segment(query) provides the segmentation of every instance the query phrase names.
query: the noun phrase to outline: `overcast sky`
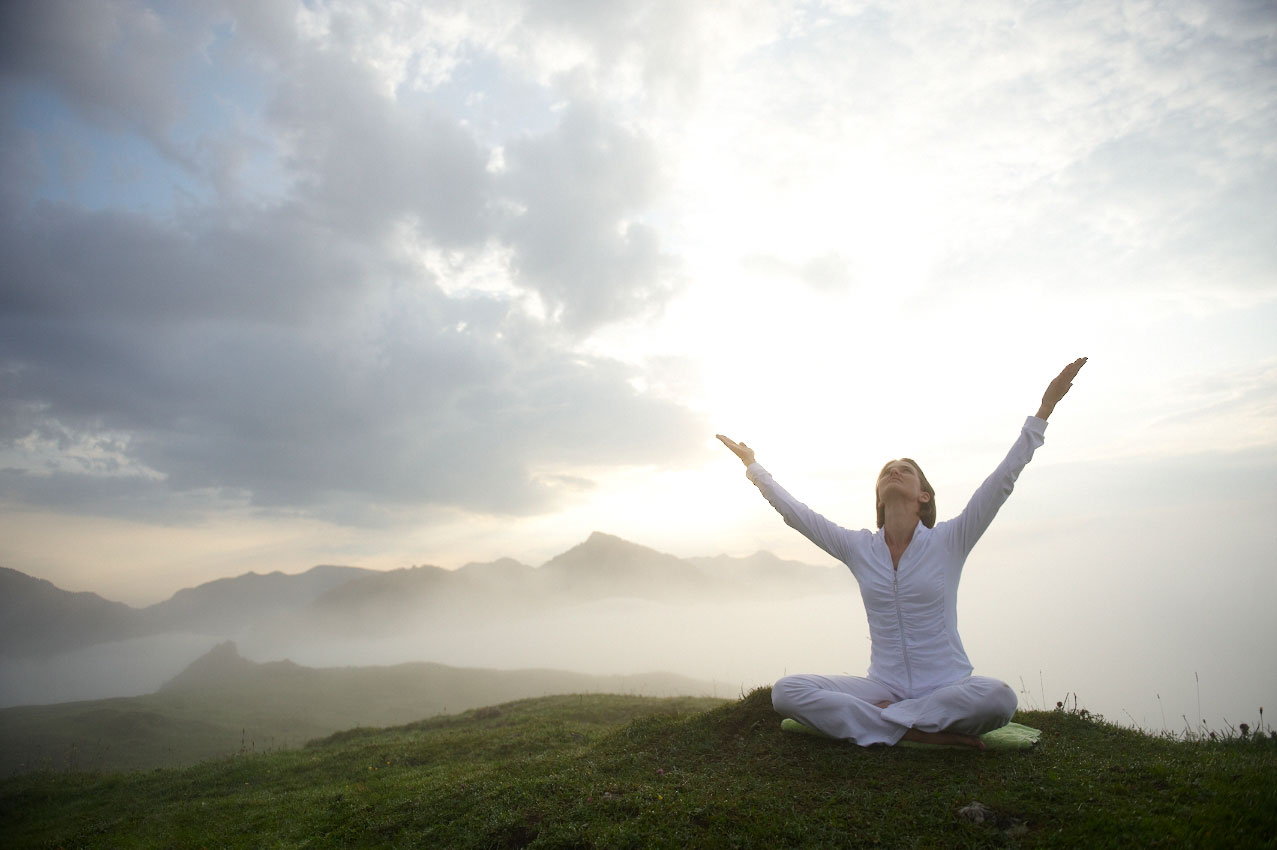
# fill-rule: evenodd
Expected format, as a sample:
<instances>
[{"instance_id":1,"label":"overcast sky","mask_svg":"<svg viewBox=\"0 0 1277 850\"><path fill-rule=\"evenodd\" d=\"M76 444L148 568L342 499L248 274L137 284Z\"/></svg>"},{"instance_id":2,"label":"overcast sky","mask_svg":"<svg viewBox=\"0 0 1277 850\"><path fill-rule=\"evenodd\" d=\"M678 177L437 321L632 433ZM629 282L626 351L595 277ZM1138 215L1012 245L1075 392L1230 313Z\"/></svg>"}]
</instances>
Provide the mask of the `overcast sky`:
<instances>
[{"instance_id":1,"label":"overcast sky","mask_svg":"<svg viewBox=\"0 0 1277 850\"><path fill-rule=\"evenodd\" d=\"M746 440L794 495L851 528L873 524L872 475L890 457L919 458L950 517L1002 456L1053 374L1078 355L1091 357L1016 495L985 541L989 599L1032 599L1031 612L1090 629L1176 629L1217 636L1201 663L1252 641L1272 647L1277 493L1277 12L1272 2L640 2L636 0L457 0L433 3L85 0L33 0L0 4L0 564L139 605L216 576L335 563L384 568L513 557L535 565L600 529L677 555L746 554L761 548L820 564L829 559L778 521L713 434Z\"/></svg>"}]
</instances>

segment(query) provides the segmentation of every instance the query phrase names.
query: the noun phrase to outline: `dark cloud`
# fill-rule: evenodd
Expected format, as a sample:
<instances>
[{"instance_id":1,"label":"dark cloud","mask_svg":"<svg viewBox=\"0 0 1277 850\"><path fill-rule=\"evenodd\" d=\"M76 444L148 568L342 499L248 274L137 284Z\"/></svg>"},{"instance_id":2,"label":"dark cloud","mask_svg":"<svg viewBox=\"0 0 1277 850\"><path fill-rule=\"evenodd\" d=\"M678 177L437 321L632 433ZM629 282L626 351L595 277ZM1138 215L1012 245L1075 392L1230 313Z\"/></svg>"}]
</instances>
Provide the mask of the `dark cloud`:
<instances>
[{"instance_id":1,"label":"dark cloud","mask_svg":"<svg viewBox=\"0 0 1277 850\"><path fill-rule=\"evenodd\" d=\"M0 75L33 82L38 87L56 92L88 119L112 129L133 129L164 151L171 152L168 131L184 110L179 86L183 69L206 43L206 37L193 23L175 15L161 16L146 4L132 0L84 3L72 0L17 0L0 4Z\"/></svg>"},{"instance_id":2,"label":"dark cloud","mask_svg":"<svg viewBox=\"0 0 1277 850\"><path fill-rule=\"evenodd\" d=\"M374 234L407 217L434 243L448 246L481 243L489 233L486 211L493 203L487 165L489 154L455 118L439 112L430 101L414 100L406 106L384 94L372 73L336 52L308 53L284 78L268 112L274 128L287 143L286 165L296 181L298 213L328 218L348 234Z\"/></svg>"},{"instance_id":3,"label":"dark cloud","mask_svg":"<svg viewBox=\"0 0 1277 850\"><path fill-rule=\"evenodd\" d=\"M157 493L207 489L246 493L259 505L312 507L353 495L370 500L435 502L488 510L523 511L544 508L549 494L535 481L534 468L577 463L655 463L674 460L694 423L686 413L636 394L627 383L633 370L561 348L558 334L496 297L449 297L422 276L357 255L335 234L269 241L285 231L271 215L232 239L220 229L175 235L165 226L110 214L83 214L51 207L4 232L24 234L11 245L18 273L3 288L0 349L6 399L0 429L9 441L30 437L93 440L96 433L128 434L127 453L136 463L166 475L165 485L120 479L131 494L144 485ZM10 480L9 492L28 486L33 499L67 493L66 478L44 483L27 476ZM95 248L56 251L57 244Z\"/></svg>"},{"instance_id":4,"label":"dark cloud","mask_svg":"<svg viewBox=\"0 0 1277 850\"><path fill-rule=\"evenodd\" d=\"M686 458L698 424L687 411L633 390L634 368L574 351L573 341L605 323L655 310L669 294L669 262L642 216L658 178L650 144L593 106L572 105L548 134L511 133L505 173L488 171L489 152L461 119L425 95L396 98L345 50L300 42L278 19L246 8L226 12L245 36L209 61L245 61L267 93L259 121L278 151L277 182L254 204L214 187L210 202L159 217L107 207L93 210L33 198L33 157L6 157L0 177L0 248L7 261L0 294L0 452L23 459L0 474L0 499L18 503L133 515L191 510L226 502L373 522L379 510L430 504L512 513L549 510L581 466L676 463ZM177 51L214 40L211 31L173 36L175 23L124 1L95 11L96 24L68 20L69 4L29 5L30 16L7 11L6 45L25 45L0 63L7 91L33 83L51 88L85 116L152 137L164 135L182 112ZM470 258L503 253L511 258L514 291L480 296L435 277L396 245L406 227L426 247ZM114 48L139 47L122 68L105 68L86 35L97 27ZM231 162L249 155L229 149L247 143L237 128L200 143ZM516 289L536 291L553 314L544 320L525 313ZM33 141L9 115L4 136ZM109 83L129 90L108 96L98 90ZM26 41L58 48L39 55Z\"/></svg>"},{"instance_id":5,"label":"dark cloud","mask_svg":"<svg viewBox=\"0 0 1277 850\"><path fill-rule=\"evenodd\" d=\"M583 357L555 347L531 321L507 310L495 326L512 332L491 332L493 304L460 304L437 293L395 302L385 314L362 322L302 327L242 321L175 322L161 326L80 318L51 320L6 317L0 324L6 405L0 406L0 432L8 442L34 438L61 448L128 435L112 448L138 467L164 474L162 484L130 475L100 479L101 468L79 471L87 489L77 499L100 493L99 509L113 510L113 488L120 487L130 509L147 492L159 501L168 495L210 490L234 497L243 493L256 505L325 511L353 500L393 504L436 503L502 513L548 509L552 493L538 479L538 472L580 464L670 463L686 457L696 422L673 406L637 395L627 382L633 371L609 361ZM45 480L36 471L8 479L6 491L33 500L70 497L72 473ZM472 326L455 320L464 314L475 318Z\"/></svg>"},{"instance_id":6,"label":"dark cloud","mask_svg":"<svg viewBox=\"0 0 1277 850\"><path fill-rule=\"evenodd\" d=\"M113 210L95 211L44 203L4 218L0 244L8 263L7 280L0 292L0 307L10 314L59 317L78 316L157 321L191 319L241 319L265 321L304 321L337 298L357 297L369 249L336 230L298 215L290 208L249 215L196 216L183 221L160 222L141 215Z\"/></svg>"}]
</instances>

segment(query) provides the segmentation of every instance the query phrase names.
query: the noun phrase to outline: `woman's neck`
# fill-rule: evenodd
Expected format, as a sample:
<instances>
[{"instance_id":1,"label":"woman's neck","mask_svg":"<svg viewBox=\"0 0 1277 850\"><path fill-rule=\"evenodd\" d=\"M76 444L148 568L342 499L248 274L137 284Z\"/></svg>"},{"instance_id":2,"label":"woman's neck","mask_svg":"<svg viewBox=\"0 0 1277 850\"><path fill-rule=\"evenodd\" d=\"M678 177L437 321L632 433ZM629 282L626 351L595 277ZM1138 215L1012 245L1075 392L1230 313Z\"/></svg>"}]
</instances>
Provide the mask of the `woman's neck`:
<instances>
[{"instance_id":1,"label":"woman's neck","mask_svg":"<svg viewBox=\"0 0 1277 850\"><path fill-rule=\"evenodd\" d=\"M885 504L884 531L887 542L890 547L903 549L909 545L919 520L919 516L916 505L911 508L900 503L889 502Z\"/></svg>"}]
</instances>

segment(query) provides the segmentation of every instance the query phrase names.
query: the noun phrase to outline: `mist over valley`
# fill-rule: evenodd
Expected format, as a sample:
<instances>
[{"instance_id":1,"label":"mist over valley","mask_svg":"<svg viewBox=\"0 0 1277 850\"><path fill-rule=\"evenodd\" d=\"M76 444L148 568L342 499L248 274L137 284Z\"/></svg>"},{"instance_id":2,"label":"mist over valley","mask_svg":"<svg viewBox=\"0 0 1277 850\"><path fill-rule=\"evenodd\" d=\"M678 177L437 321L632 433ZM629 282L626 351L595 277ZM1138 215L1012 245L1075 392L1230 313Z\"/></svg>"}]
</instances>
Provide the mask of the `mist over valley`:
<instances>
[{"instance_id":1,"label":"mist over valley","mask_svg":"<svg viewBox=\"0 0 1277 850\"><path fill-rule=\"evenodd\" d=\"M277 746L359 724L399 723L506 699L566 692L607 691L654 696L734 696L783 675L788 663L852 669L866 660L848 657L859 603L854 582L840 569L783 560L763 551L747 557L678 558L607 534L598 533L536 568L509 558L449 570L427 565L381 572L326 564L295 575L250 573L181 590L163 602L137 609L90 593L72 593L8 568L0 572L0 693L10 770L43 752L76 747L107 760L101 741L123 736L152 741L138 748L138 766L151 765L167 739L205 742L183 753L229 753L250 717ZM829 658L812 656L822 646Z\"/></svg>"}]
</instances>

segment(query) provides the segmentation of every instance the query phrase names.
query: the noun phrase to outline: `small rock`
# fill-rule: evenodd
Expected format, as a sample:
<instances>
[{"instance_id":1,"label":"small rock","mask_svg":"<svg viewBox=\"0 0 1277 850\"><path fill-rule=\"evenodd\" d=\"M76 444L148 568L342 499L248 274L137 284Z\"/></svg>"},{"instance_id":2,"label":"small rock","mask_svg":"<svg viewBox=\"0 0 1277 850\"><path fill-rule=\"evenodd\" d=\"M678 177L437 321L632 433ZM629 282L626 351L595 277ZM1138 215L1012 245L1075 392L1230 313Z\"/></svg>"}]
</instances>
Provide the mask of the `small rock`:
<instances>
[{"instance_id":1,"label":"small rock","mask_svg":"<svg viewBox=\"0 0 1277 850\"><path fill-rule=\"evenodd\" d=\"M958 810L958 816L962 819L972 823L981 824L996 817L996 813L989 807L976 800Z\"/></svg>"},{"instance_id":2,"label":"small rock","mask_svg":"<svg viewBox=\"0 0 1277 850\"><path fill-rule=\"evenodd\" d=\"M1000 812L978 801L972 802L956 811L959 818L974 824L988 824L1001 830L1009 837L1018 837L1028 833L1028 827L1023 821Z\"/></svg>"}]
</instances>

